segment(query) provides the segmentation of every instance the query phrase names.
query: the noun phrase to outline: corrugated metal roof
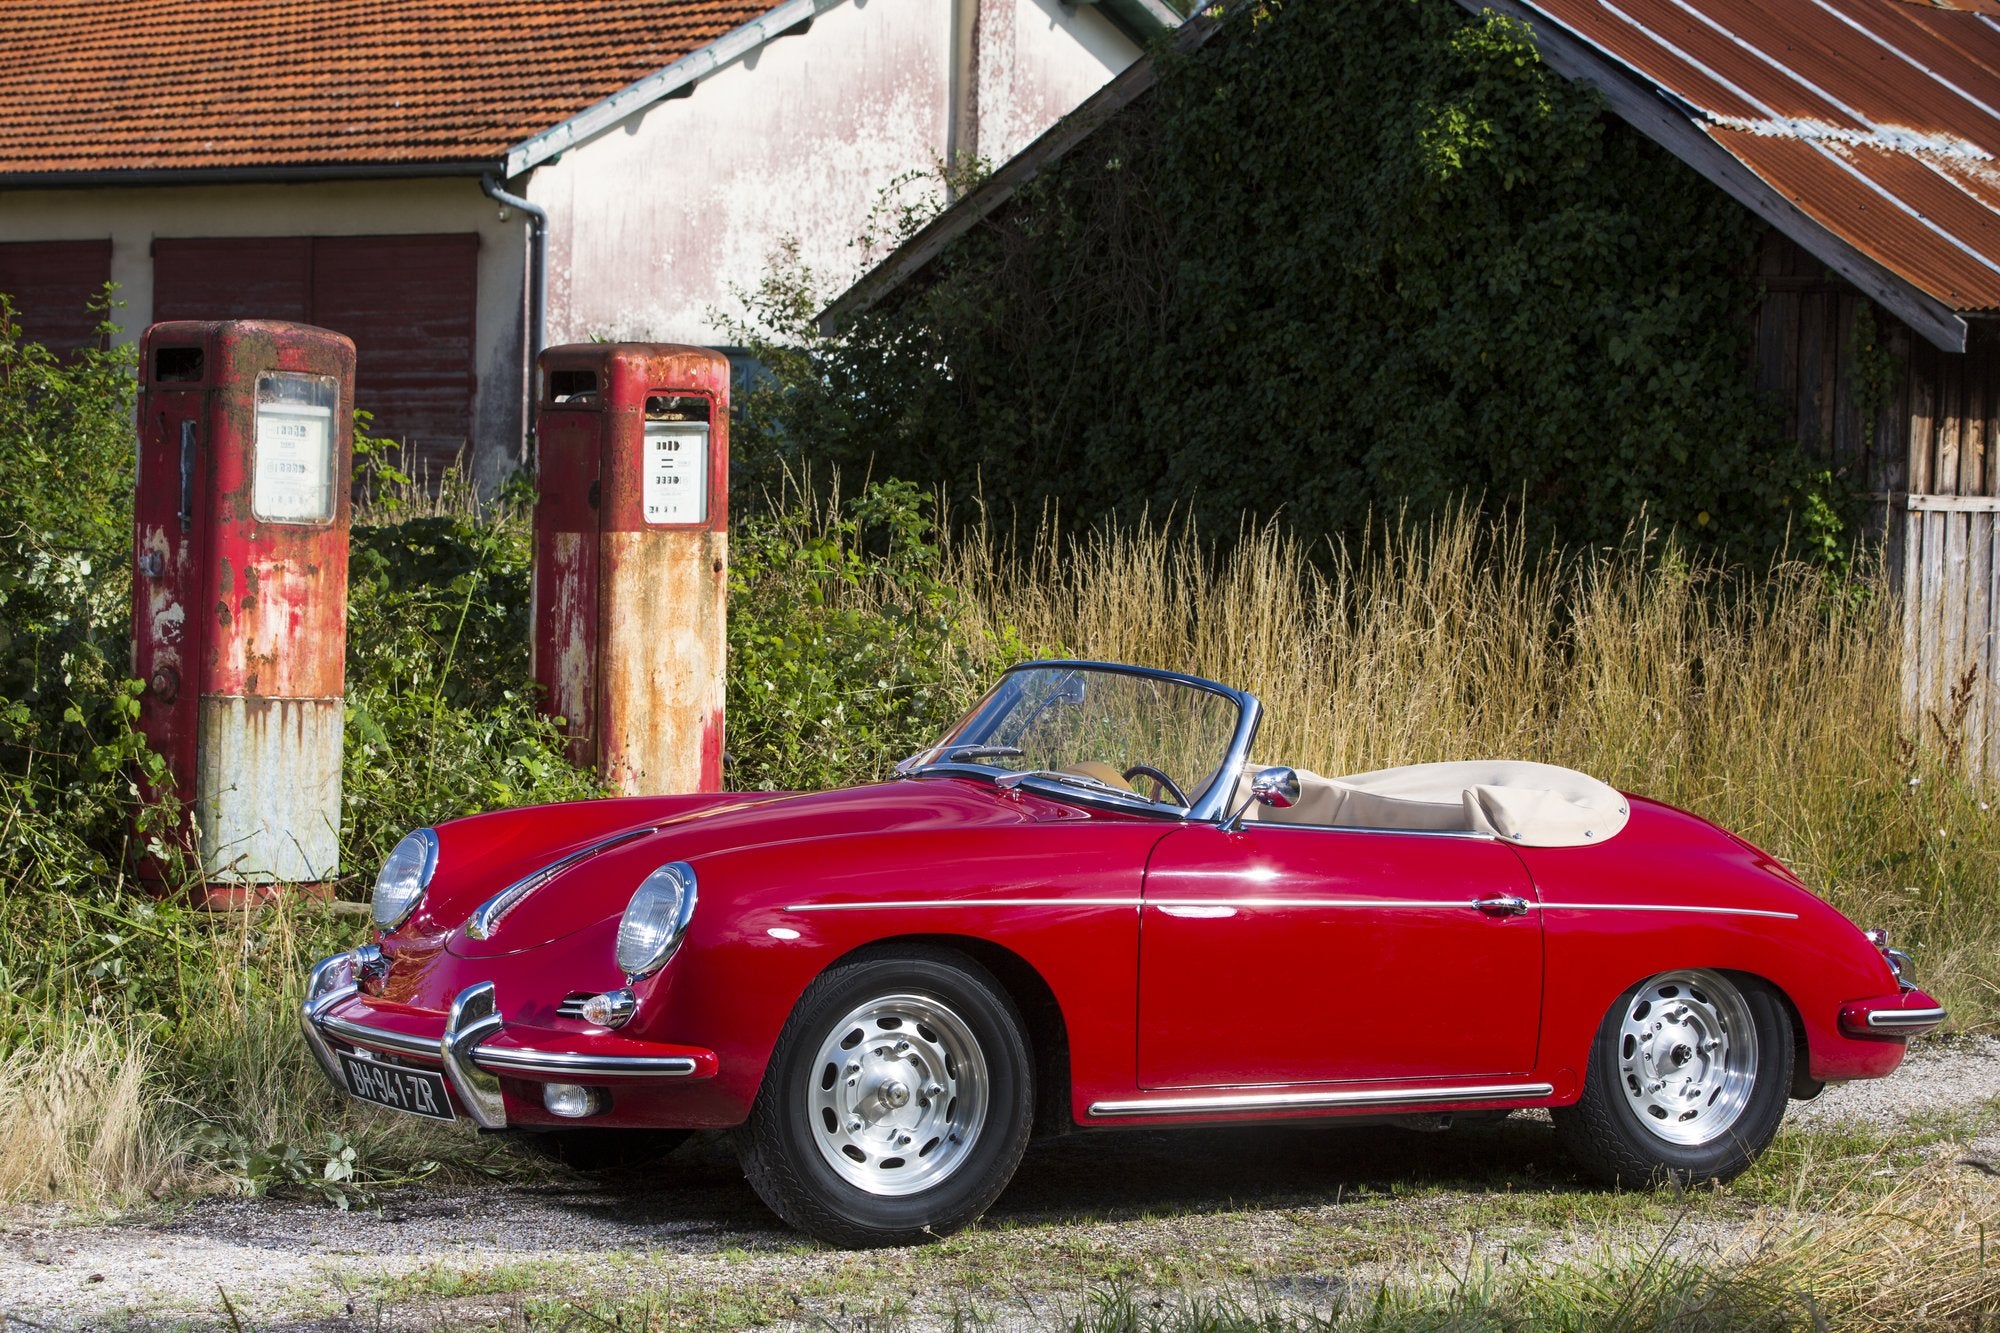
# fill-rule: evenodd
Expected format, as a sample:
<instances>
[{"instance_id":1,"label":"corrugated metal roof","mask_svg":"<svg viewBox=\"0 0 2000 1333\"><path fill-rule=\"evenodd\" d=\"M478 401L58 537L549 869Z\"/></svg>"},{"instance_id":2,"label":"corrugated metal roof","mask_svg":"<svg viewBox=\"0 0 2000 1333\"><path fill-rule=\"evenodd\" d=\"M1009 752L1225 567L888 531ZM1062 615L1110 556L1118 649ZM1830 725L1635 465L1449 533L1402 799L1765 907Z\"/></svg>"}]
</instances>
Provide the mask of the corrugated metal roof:
<instances>
[{"instance_id":1,"label":"corrugated metal roof","mask_svg":"<svg viewBox=\"0 0 2000 1333\"><path fill-rule=\"evenodd\" d=\"M2000 13L1993 0L1953 0L1950 8L1901 0L1521 0L1533 23L1551 22L1665 93L1713 140L1771 188L1840 240L1956 312L2000 313Z\"/></svg>"},{"instance_id":2,"label":"corrugated metal roof","mask_svg":"<svg viewBox=\"0 0 2000 1333\"><path fill-rule=\"evenodd\" d=\"M281 5L212 0L21 0L0 24L0 175L498 160L512 147L771 10L777 0L297 0Z\"/></svg>"}]
</instances>

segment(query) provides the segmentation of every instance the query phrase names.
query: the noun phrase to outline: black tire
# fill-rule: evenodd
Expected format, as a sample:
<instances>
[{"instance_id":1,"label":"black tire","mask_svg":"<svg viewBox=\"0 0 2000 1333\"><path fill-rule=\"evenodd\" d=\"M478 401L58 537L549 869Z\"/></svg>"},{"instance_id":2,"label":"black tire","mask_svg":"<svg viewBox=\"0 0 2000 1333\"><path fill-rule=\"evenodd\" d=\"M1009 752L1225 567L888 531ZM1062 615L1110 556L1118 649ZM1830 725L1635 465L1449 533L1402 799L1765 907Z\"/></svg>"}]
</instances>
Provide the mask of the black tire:
<instances>
[{"instance_id":1,"label":"black tire","mask_svg":"<svg viewBox=\"0 0 2000 1333\"><path fill-rule=\"evenodd\" d=\"M657 1163L680 1147L690 1136L690 1131L580 1127L571 1129L521 1130L512 1139L522 1149L582 1173L643 1168Z\"/></svg>"},{"instance_id":2,"label":"black tire","mask_svg":"<svg viewBox=\"0 0 2000 1333\"><path fill-rule=\"evenodd\" d=\"M1018 1166L1032 1127L1035 1077L1023 1022L1006 991L975 960L946 949L911 944L830 967L807 988L784 1026L738 1147L745 1176L764 1202L789 1225L835 1247L860 1248L923 1243L949 1235L978 1219L1005 1188ZM901 1056L893 1052L898 1031L908 1032ZM826 1103L855 1101L853 1116ZM835 1152L845 1153L856 1165L834 1165ZM983 1073L982 1091L974 1092L973 1067ZM931 1067L952 1069L932 1083Z\"/></svg>"},{"instance_id":3,"label":"black tire","mask_svg":"<svg viewBox=\"0 0 2000 1333\"><path fill-rule=\"evenodd\" d=\"M1747 1169L1775 1135L1787 1106L1795 1057L1792 1027L1784 1000L1766 984L1737 974L1688 970L1659 974L1629 989L1612 1005L1592 1042L1582 1097L1573 1106L1551 1108L1557 1139L1577 1167L1606 1185L1644 1188L1670 1182L1683 1187L1707 1181L1728 1181ZM1721 1022L1724 1059L1743 1038L1729 1028L1747 1028L1752 1038L1748 1057L1733 1075L1720 1067L1701 1069L1687 1079L1696 1092L1677 1101L1678 1088L1659 1095L1654 1089L1681 1076L1675 1058L1697 1065L1707 1058L1688 1034L1702 1032L1704 1022ZM1666 1043L1638 1047L1634 1033L1650 1025L1665 1027ZM1664 1007L1678 1000L1698 1013L1692 1022L1674 1020ZM1685 1106L1686 1127L1676 1126L1672 1106ZM1740 1105L1733 1115L1707 1107ZM1703 1116L1718 1120L1712 1128L1701 1123ZM1646 1075L1663 1074L1657 1083Z\"/></svg>"}]
</instances>

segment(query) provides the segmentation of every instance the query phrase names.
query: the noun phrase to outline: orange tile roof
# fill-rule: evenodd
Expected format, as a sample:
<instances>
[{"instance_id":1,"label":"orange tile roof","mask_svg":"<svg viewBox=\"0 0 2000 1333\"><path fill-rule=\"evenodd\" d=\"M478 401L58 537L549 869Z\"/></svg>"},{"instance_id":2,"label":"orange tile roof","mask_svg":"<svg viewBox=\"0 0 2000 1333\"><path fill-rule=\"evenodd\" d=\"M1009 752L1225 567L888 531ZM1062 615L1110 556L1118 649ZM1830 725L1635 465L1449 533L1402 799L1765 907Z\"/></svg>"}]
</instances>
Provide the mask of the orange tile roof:
<instances>
[{"instance_id":1,"label":"orange tile roof","mask_svg":"<svg viewBox=\"0 0 2000 1333\"><path fill-rule=\"evenodd\" d=\"M511 147L768 11L774 0L205 0L9 0L0 29L0 174L497 161Z\"/></svg>"}]
</instances>

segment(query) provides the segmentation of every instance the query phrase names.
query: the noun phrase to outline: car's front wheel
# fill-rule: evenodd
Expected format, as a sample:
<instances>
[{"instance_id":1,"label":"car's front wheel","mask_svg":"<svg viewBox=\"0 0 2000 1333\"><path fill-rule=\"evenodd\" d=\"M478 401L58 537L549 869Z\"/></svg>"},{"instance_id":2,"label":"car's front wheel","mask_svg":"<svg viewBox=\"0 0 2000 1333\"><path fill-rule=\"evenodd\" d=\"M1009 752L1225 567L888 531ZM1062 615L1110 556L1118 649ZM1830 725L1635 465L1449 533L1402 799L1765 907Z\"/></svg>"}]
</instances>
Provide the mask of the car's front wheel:
<instances>
[{"instance_id":1,"label":"car's front wheel","mask_svg":"<svg viewBox=\"0 0 2000 1333\"><path fill-rule=\"evenodd\" d=\"M943 949L914 946L853 960L830 969L806 989L783 1030L741 1143L745 1177L784 1221L828 1243L848 1247L917 1243L951 1233L977 1219L1005 1187L1019 1162L1032 1122L1033 1070L1018 1010L990 973L969 958Z\"/></svg>"},{"instance_id":2,"label":"car's front wheel","mask_svg":"<svg viewBox=\"0 0 2000 1333\"><path fill-rule=\"evenodd\" d=\"M1577 1164L1607 1184L1627 1186L1729 1180L1746 1169L1776 1134L1790 1092L1794 1054L1790 1021L1779 996L1764 984L1711 970L1689 969L1655 975L1621 995L1604 1018L1590 1052L1583 1094L1575 1105L1552 1110L1558 1138Z\"/></svg>"}]
</instances>

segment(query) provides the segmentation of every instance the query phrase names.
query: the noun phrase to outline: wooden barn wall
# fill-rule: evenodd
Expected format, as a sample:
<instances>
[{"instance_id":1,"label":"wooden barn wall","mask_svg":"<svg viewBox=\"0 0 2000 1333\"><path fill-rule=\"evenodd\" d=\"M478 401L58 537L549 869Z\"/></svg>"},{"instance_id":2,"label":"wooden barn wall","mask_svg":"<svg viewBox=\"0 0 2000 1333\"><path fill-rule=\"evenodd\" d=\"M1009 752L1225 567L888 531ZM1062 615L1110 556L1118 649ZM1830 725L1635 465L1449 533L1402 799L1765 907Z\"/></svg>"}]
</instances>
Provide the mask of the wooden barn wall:
<instances>
[{"instance_id":1,"label":"wooden barn wall","mask_svg":"<svg viewBox=\"0 0 2000 1333\"><path fill-rule=\"evenodd\" d=\"M1766 293L1754 316L1753 374L1791 437L1866 501L1865 534L1881 543L1892 586L1901 588L1905 620L1903 688L1913 727L1933 744L1961 745L1973 770L2000 774L2000 540L2000 336L1991 324L1975 323L1967 353L1943 352L1878 309L1871 316L1890 373L1870 412L1862 411L1853 352L1862 298L1791 241L1769 232L1758 252L1758 275Z\"/></svg>"}]
</instances>

